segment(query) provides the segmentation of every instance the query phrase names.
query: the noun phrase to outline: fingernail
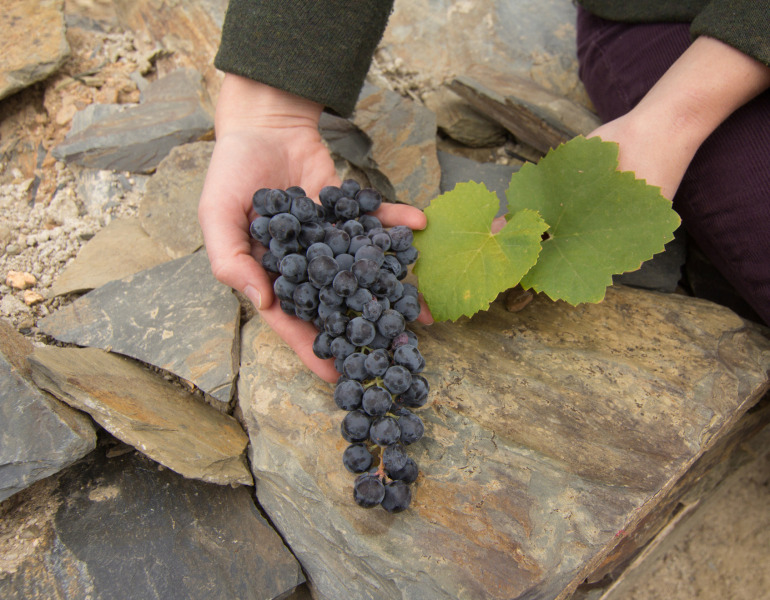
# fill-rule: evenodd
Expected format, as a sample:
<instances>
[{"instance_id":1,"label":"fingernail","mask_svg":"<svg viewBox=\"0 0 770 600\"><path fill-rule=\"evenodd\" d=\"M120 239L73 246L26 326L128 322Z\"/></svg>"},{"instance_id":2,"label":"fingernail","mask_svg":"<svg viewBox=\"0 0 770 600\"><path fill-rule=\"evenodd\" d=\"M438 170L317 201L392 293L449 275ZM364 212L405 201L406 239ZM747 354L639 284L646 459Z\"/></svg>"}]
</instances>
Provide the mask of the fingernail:
<instances>
[{"instance_id":1,"label":"fingernail","mask_svg":"<svg viewBox=\"0 0 770 600\"><path fill-rule=\"evenodd\" d=\"M255 306L257 309L261 309L261 298L260 294L257 289L250 285L247 285L244 289L244 293Z\"/></svg>"}]
</instances>

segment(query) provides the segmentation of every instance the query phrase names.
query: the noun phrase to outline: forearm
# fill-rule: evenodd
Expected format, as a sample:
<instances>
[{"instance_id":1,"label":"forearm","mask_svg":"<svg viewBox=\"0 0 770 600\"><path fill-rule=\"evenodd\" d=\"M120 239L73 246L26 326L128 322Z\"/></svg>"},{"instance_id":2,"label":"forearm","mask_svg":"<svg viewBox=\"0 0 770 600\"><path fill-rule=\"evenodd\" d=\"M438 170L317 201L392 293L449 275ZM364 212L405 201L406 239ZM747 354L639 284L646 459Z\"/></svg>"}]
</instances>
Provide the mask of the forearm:
<instances>
[{"instance_id":1,"label":"forearm","mask_svg":"<svg viewBox=\"0 0 770 600\"><path fill-rule=\"evenodd\" d=\"M703 36L696 39L632 111L633 117L651 125L664 134L675 148L694 153L703 141L735 110L770 87L770 68L726 44L713 38Z\"/></svg>"}]
</instances>

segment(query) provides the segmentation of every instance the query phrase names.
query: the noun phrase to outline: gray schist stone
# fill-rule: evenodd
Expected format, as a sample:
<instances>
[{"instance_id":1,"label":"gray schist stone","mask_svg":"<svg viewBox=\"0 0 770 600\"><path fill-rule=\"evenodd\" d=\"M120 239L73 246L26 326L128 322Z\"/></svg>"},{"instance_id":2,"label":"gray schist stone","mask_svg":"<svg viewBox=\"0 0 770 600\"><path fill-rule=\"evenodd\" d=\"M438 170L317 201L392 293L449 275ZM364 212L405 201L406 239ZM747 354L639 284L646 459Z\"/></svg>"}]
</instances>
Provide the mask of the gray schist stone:
<instances>
[{"instance_id":1,"label":"gray schist stone","mask_svg":"<svg viewBox=\"0 0 770 600\"><path fill-rule=\"evenodd\" d=\"M525 76L559 94L585 105L587 97L578 77L576 52L575 5L571 0L477 0L471 2L458 2L451 0L411 0L397 2L379 47L393 59L402 61L402 70L414 71L438 84L465 73L473 65L484 65L503 74Z\"/></svg>"},{"instance_id":2,"label":"gray schist stone","mask_svg":"<svg viewBox=\"0 0 770 600\"><path fill-rule=\"evenodd\" d=\"M70 54L70 49L66 38L63 11L63 0L4 0L0 14L0 100L26 87L44 79L56 71Z\"/></svg>"},{"instance_id":3,"label":"gray schist stone","mask_svg":"<svg viewBox=\"0 0 770 600\"><path fill-rule=\"evenodd\" d=\"M441 168L441 193L451 191L458 183L472 181L485 184L488 189L495 192L500 200L500 208L498 215L506 214L507 210L507 201L505 193L509 186L513 174L518 171L519 166L500 165L492 163L480 163L474 160L439 151L438 157Z\"/></svg>"},{"instance_id":4,"label":"gray schist stone","mask_svg":"<svg viewBox=\"0 0 770 600\"><path fill-rule=\"evenodd\" d=\"M31 380L28 358L33 349L31 344L8 324L0 320L0 501L4 500L35 482L51 475L80 459L95 447L96 437L93 424L89 418L65 405L38 389Z\"/></svg>"},{"instance_id":5,"label":"gray schist stone","mask_svg":"<svg viewBox=\"0 0 770 600\"><path fill-rule=\"evenodd\" d=\"M176 147L161 161L155 173L148 181L139 210L141 226L155 242L165 248L167 253L175 259L189 254L203 246L203 236L198 222L197 208L215 142L197 142Z\"/></svg>"},{"instance_id":6,"label":"gray schist stone","mask_svg":"<svg viewBox=\"0 0 770 600\"><path fill-rule=\"evenodd\" d=\"M284 598L305 580L298 563L257 509L248 488L220 486L183 478L107 437L97 451L63 473L28 490L18 502L0 506L4 535L0 544L0 596L5 600L23 600L56 598L104 600L275 600Z\"/></svg>"},{"instance_id":7,"label":"gray schist stone","mask_svg":"<svg viewBox=\"0 0 770 600\"><path fill-rule=\"evenodd\" d=\"M92 168L120 171L145 172L153 170L174 146L198 140L213 129L213 118L200 75L183 70L169 75L148 86L141 103L126 105L90 105L75 115L71 130L63 142L51 151L56 158Z\"/></svg>"},{"instance_id":8,"label":"gray schist stone","mask_svg":"<svg viewBox=\"0 0 770 600\"><path fill-rule=\"evenodd\" d=\"M78 345L112 350L169 371L194 384L212 397L221 408L226 408L231 398L237 373L238 331L240 312L239 302L229 288L216 281L211 273L207 255L202 251L189 256L170 261L94 290L37 323L41 330L59 340Z\"/></svg>"},{"instance_id":9,"label":"gray schist stone","mask_svg":"<svg viewBox=\"0 0 770 600\"><path fill-rule=\"evenodd\" d=\"M438 194L441 175L437 157L436 142L437 127L435 114L421 105L389 90L382 90L368 84L363 89L351 121L371 140L371 157L376 167L390 182L395 197L391 198L386 187L384 193L390 199L423 208Z\"/></svg>"},{"instance_id":10,"label":"gray schist stone","mask_svg":"<svg viewBox=\"0 0 770 600\"><path fill-rule=\"evenodd\" d=\"M419 412L426 424L426 436L408 450L421 469L410 509L397 515L357 507L352 500L353 477L340 463L346 443L338 433L343 413L333 404L333 386L317 379L258 317L244 326L239 401L251 442L251 457L259 501L303 565L315 599L502 599L567 598L626 537L632 535L657 508L661 493L674 487L697 459L720 442L734 424L769 389L770 347L767 332L708 302L620 287L609 289L603 303L574 307L539 296L523 310L512 314L495 302L490 310L457 322L414 327L428 363L424 374L431 384L430 403Z\"/></svg>"},{"instance_id":11,"label":"gray schist stone","mask_svg":"<svg viewBox=\"0 0 770 600\"><path fill-rule=\"evenodd\" d=\"M101 425L119 439L135 447L154 460L186 477L224 485L233 484L251 485L253 481L245 462L245 450L249 439L235 419L218 411L180 387L165 381L163 377L124 357L94 348L66 348L44 347L36 349L30 357L33 379L37 385L71 406L89 414Z\"/></svg>"},{"instance_id":12,"label":"gray schist stone","mask_svg":"<svg viewBox=\"0 0 770 600\"><path fill-rule=\"evenodd\" d=\"M50 295L53 296L95 289L111 281L121 279L171 260L167 252L142 229L138 219L134 218L125 218L112 221L95 235L79 252L74 261L67 266L57 278L51 288Z\"/></svg>"}]
</instances>

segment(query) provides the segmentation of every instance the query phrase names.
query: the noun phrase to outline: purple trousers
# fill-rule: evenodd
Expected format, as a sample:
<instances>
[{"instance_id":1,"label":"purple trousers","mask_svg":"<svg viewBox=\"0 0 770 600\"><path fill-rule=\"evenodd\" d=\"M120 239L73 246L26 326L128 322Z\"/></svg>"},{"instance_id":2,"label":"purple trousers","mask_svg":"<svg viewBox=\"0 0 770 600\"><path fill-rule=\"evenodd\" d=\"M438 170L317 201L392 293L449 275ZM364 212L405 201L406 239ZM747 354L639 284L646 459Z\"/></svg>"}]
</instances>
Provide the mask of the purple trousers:
<instances>
[{"instance_id":1,"label":"purple trousers","mask_svg":"<svg viewBox=\"0 0 770 600\"><path fill-rule=\"evenodd\" d=\"M701 250L766 324L770 325L770 90L765 92L732 114L700 147L688 169L673 202L687 232ZM691 43L689 24L673 23L647 24L625 24L600 19L579 7L577 26L577 39L580 76L601 119L606 122L623 115L633 108L652 86Z\"/></svg>"}]
</instances>

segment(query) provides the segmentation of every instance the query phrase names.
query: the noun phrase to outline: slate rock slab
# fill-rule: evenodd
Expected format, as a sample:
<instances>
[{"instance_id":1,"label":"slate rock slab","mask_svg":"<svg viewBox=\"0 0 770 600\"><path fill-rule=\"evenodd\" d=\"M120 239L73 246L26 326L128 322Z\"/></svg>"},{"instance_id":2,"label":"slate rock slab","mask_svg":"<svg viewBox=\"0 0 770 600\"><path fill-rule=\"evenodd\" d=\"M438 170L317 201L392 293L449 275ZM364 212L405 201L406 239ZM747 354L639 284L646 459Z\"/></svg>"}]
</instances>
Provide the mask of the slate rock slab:
<instances>
[{"instance_id":1,"label":"slate rock slab","mask_svg":"<svg viewBox=\"0 0 770 600\"><path fill-rule=\"evenodd\" d=\"M151 458L186 477L221 484L253 484L252 478L245 463L245 451L248 439L237 421L129 359L94 348L68 348L44 347L36 349L30 357L33 379L37 385L73 407L88 413L101 425L119 439L135 447Z\"/></svg>"},{"instance_id":2,"label":"slate rock slab","mask_svg":"<svg viewBox=\"0 0 770 600\"><path fill-rule=\"evenodd\" d=\"M33 350L31 343L6 322L0 319L0 501L4 500L35 482L51 475L73 463L94 449L96 442L95 429L90 419L38 389L32 381L28 358Z\"/></svg>"},{"instance_id":3,"label":"slate rock slab","mask_svg":"<svg viewBox=\"0 0 770 600\"><path fill-rule=\"evenodd\" d=\"M202 251L189 256L170 261L120 280L110 282L92 291L38 322L41 331L63 342L111 350L167 370L192 383L207 393L220 408L226 409L232 396L237 369L237 337L240 315L239 303L229 288L216 281L211 273L207 255Z\"/></svg>"},{"instance_id":4,"label":"slate rock slab","mask_svg":"<svg viewBox=\"0 0 770 600\"><path fill-rule=\"evenodd\" d=\"M390 182L395 197L389 197L386 187L384 193L390 200L402 202L424 209L438 193L441 175L436 152L436 137L437 127L435 114L421 105L389 90L379 89L368 84L363 89L351 121L371 139L371 156L377 168Z\"/></svg>"},{"instance_id":5,"label":"slate rock slab","mask_svg":"<svg viewBox=\"0 0 770 600\"><path fill-rule=\"evenodd\" d=\"M477 0L471 2L458 2L451 0L397 0L380 46L394 60L400 60L404 71L414 71L438 84L464 74L474 65L483 65L502 74L525 76L546 88L583 104L589 101L578 79L575 34L576 8L570 0Z\"/></svg>"},{"instance_id":6,"label":"slate rock slab","mask_svg":"<svg viewBox=\"0 0 770 600\"><path fill-rule=\"evenodd\" d=\"M50 295L54 296L95 289L111 281L121 279L171 260L167 252L143 230L138 219L134 218L115 219L96 234L79 252L76 258L58 276L51 288Z\"/></svg>"},{"instance_id":7,"label":"slate rock slab","mask_svg":"<svg viewBox=\"0 0 770 600\"><path fill-rule=\"evenodd\" d=\"M256 318L244 326L239 403L251 440L251 457L259 501L303 565L315 598L513 599L566 598L654 507L661 491L672 488L696 459L714 445L769 387L770 343L766 333L712 303L626 288L611 288L602 304L573 307L538 296L525 310L511 314L495 303L490 310L459 322L415 328L428 364L424 374L432 384L431 403L420 413L426 424L426 437L409 449L422 470L409 511L396 515L356 507L352 500L352 477L340 463L345 443L338 432L342 414L333 404L332 387L311 375L274 333Z\"/></svg>"},{"instance_id":8,"label":"slate rock slab","mask_svg":"<svg viewBox=\"0 0 770 600\"><path fill-rule=\"evenodd\" d=\"M148 86L147 101L138 104L106 105L90 105L75 115L71 129L63 142L52 149L52 155L59 159L89 168L144 173L153 171L174 146L199 140L213 129L213 119L208 101L201 99L205 97L200 75L195 76L183 72L183 76L174 76L171 85L161 79ZM162 92L153 97L151 89L155 86L162 86ZM168 91L176 85L174 93Z\"/></svg>"},{"instance_id":9,"label":"slate rock slab","mask_svg":"<svg viewBox=\"0 0 770 600\"><path fill-rule=\"evenodd\" d=\"M4 0L0 16L0 100L26 87L44 79L56 71L71 53L65 34L65 26L63 12L63 0Z\"/></svg>"},{"instance_id":10,"label":"slate rock slab","mask_svg":"<svg viewBox=\"0 0 770 600\"><path fill-rule=\"evenodd\" d=\"M259 600L283 598L305 580L298 563L258 511L247 487L230 488L186 479L112 440L71 468L25 492L18 502L9 501L0 507L0 597L9 600L23 600L59 598L105 600Z\"/></svg>"},{"instance_id":11,"label":"slate rock slab","mask_svg":"<svg viewBox=\"0 0 770 600\"><path fill-rule=\"evenodd\" d=\"M178 258L191 253L203 246L203 237L197 217L197 208L215 142L197 142L182 145L172 149L160 163L155 173L148 182L139 209L140 220L142 227L155 242L164 248L171 258Z\"/></svg>"}]
</instances>

